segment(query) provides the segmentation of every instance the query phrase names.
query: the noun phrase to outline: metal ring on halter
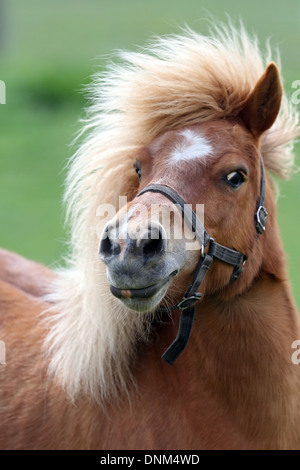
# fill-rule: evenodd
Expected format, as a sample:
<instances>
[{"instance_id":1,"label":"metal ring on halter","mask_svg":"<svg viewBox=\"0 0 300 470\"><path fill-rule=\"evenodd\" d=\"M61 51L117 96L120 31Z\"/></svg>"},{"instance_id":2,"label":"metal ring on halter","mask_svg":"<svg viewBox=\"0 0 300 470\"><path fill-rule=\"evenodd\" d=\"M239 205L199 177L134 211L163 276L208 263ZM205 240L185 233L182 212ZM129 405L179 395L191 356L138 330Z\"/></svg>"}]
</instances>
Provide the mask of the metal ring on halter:
<instances>
[{"instance_id":1,"label":"metal ring on halter","mask_svg":"<svg viewBox=\"0 0 300 470\"><path fill-rule=\"evenodd\" d=\"M260 205L256 213L256 224L257 232L258 230L261 235L265 230L266 219L268 214L268 213L265 207Z\"/></svg>"}]
</instances>

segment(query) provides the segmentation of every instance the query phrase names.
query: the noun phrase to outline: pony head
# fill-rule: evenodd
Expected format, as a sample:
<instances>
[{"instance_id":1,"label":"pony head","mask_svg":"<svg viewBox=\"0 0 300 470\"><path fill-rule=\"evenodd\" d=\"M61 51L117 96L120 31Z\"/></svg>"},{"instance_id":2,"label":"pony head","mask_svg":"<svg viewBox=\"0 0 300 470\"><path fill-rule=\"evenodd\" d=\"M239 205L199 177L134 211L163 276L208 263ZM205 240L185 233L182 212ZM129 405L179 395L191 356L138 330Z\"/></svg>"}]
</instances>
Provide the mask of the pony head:
<instances>
[{"instance_id":1,"label":"pony head","mask_svg":"<svg viewBox=\"0 0 300 470\"><path fill-rule=\"evenodd\" d=\"M219 120L215 120L163 133L142 149L136 156L132 171L136 171L139 181L139 191L152 184L160 184L172 188L189 204L195 209L199 203L204 206L206 230L215 241L243 254L250 262L240 286L245 287L245 282L250 283L262 264L262 254L257 248L254 215L260 192L261 169L260 164L260 139L263 133L272 126L280 109L282 90L278 70L274 63L270 63L254 87L238 114ZM193 236L181 220L181 214L163 194L146 192L134 198L106 226L101 238L99 254L102 260L107 266L107 275L112 291L128 308L139 311L153 310L165 297L173 303L186 291L201 252L205 247L193 242ZM213 269L206 281L206 291L211 294L225 288L230 282L230 266L220 261L217 269ZM269 200L267 206L273 206Z\"/></svg>"}]
</instances>

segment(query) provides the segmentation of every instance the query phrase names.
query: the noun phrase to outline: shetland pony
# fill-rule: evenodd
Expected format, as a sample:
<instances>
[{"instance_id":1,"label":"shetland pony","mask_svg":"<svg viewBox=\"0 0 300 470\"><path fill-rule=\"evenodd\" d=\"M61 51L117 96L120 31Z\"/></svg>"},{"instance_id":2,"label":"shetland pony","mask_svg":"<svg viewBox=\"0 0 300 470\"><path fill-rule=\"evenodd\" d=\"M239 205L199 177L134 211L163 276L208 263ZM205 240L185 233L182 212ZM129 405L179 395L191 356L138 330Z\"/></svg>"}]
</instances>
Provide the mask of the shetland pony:
<instances>
[{"instance_id":1,"label":"shetland pony","mask_svg":"<svg viewBox=\"0 0 300 470\"><path fill-rule=\"evenodd\" d=\"M53 274L46 268L8 252L1 251L0 286L1 338L6 344L6 365L0 365L0 448L16 449L300 449L300 370L291 360L293 341L299 338L299 324L287 277L286 263L276 220L276 207L271 173L287 178L293 170L293 142L300 134L297 115L282 88L279 69L272 61L270 50L263 57L255 38L249 38L245 30L222 26L206 37L191 31L158 40L142 52L121 54L121 64L113 65L102 77L96 76L91 91L92 102L83 131L87 135L71 162L66 184L67 215L71 228L69 266ZM232 266L215 258L199 289L203 296L195 305L196 317L188 345L171 367L160 357L176 336L180 314L178 310L158 314L158 306L168 307L181 300L191 282L199 259L207 254L207 247L186 249L186 239L171 236L175 218L171 218L171 228L158 221L156 239L121 237L121 231L127 234L147 219L135 210L138 202L145 206L147 215L154 204L164 211L173 210L173 203L162 194L146 192L137 197L137 193L152 183L170 186L195 210L196 204L204 204L204 226L215 242L244 255L246 262L238 279L231 283ZM256 236L254 215L261 188L262 175L261 154L266 170L265 206L268 212L265 232ZM116 215L109 221L103 215L103 205L116 207ZM116 297L112 288L126 291L127 295ZM150 287L152 294L142 296L137 293Z\"/></svg>"}]
</instances>

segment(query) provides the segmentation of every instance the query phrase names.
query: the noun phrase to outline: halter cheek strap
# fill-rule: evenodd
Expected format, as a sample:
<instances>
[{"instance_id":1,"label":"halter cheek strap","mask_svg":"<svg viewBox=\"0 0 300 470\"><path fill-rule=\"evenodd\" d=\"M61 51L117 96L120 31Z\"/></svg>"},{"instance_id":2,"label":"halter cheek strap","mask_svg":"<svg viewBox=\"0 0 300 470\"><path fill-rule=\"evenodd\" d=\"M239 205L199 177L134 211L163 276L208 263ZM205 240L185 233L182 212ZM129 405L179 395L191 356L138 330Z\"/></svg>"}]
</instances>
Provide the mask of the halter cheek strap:
<instances>
[{"instance_id":1,"label":"halter cheek strap","mask_svg":"<svg viewBox=\"0 0 300 470\"><path fill-rule=\"evenodd\" d=\"M190 286L180 302L168 308L160 307L156 310L163 313L172 310L181 310L181 315L179 328L177 336L173 342L164 353L162 357L166 362L172 365L185 348L189 340L195 316L195 303L202 298L203 295L197 291L210 267L214 257L233 267L230 283L234 282L239 278L247 259L245 255L237 251L224 246L216 242L210 237L205 228L193 210L175 190L167 185L157 184L151 184L138 193L136 197L148 192L161 193L174 203L179 205L185 221L189 227L194 233L201 247L201 255ZM257 236L264 232L267 214L264 204L265 198L265 177L263 160L261 156L261 172L260 195L257 202L257 209L255 213L255 225ZM209 245L207 253L203 250Z\"/></svg>"}]
</instances>

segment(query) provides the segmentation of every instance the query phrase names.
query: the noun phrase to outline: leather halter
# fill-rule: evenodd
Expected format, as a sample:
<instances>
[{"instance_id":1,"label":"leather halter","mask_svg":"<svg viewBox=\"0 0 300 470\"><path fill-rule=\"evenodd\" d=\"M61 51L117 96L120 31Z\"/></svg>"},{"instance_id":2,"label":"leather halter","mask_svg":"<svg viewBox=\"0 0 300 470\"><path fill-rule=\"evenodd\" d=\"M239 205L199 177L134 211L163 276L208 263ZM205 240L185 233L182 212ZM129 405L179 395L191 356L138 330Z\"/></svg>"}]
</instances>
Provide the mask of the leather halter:
<instances>
[{"instance_id":1,"label":"leather halter","mask_svg":"<svg viewBox=\"0 0 300 470\"><path fill-rule=\"evenodd\" d=\"M162 357L166 362L172 365L185 348L189 340L195 316L195 303L202 298L203 294L197 291L210 267L214 257L234 267L230 279L230 283L236 281L239 277L245 265L247 258L244 254L224 246L218 243L208 234L203 225L192 209L174 189L166 185L160 184L150 184L138 193L136 198L147 192L154 192L162 194L174 203L180 206L185 221L194 234L201 247L201 255L191 284L180 302L168 308L160 307L156 310L163 313L172 310L181 310L181 315L179 329L176 338L164 353ZM254 219L257 237L264 232L267 215L267 211L264 206L265 198L265 174L263 160L260 156L261 167L260 194L257 203L257 207ZM207 253L203 250L208 246Z\"/></svg>"}]
</instances>

